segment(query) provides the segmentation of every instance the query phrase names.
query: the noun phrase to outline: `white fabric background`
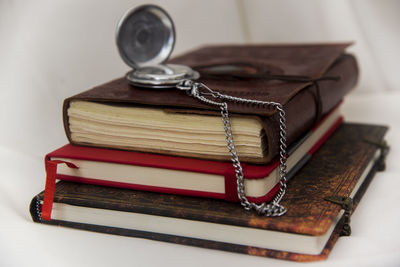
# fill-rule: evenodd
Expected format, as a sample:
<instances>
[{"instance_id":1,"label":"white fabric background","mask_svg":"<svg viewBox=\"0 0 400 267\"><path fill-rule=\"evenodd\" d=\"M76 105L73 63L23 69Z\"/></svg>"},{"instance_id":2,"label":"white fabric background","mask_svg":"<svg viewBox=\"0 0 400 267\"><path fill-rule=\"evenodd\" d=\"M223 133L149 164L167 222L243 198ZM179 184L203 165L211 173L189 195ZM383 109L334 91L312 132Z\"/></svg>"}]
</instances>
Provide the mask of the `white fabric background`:
<instances>
[{"instance_id":1,"label":"white fabric background","mask_svg":"<svg viewBox=\"0 0 400 267\"><path fill-rule=\"evenodd\" d=\"M44 187L43 155L66 143L61 116L61 106L64 98L124 74L129 69L119 57L114 40L115 27L119 18L127 9L146 2L142 1L46 0L27 1L17 0L0 0L0 133L0 215L0 266L111 266L147 266L170 265L215 266L225 264L233 266L270 264L286 266L292 263L131 238L111 236L35 224L30 221L28 206L31 197ZM358 86L346 100L344 110L346 118L353 121L388 124L392 128L387 137L393 148L388 160L388 170L378 175L353 218L353 237L340 239L328 261L314 264L324 266L353 265L368 266L400 266L400 258L398 254L400 221L396 204L400 202L397 190L400 186L398 178L400 171L396 164L399 158L399 115L400 86L397 72L400 59L400 1L348 1L342 0L330 1L312 0L260 1L229 0L185 1L172 0L168 1L150 1L164 7L174 19L177 32L177 39L174 55L207 43L260 43L354 41L355 45L350 49L358 58L361 74Z\"/></svg>"}]
</instances>

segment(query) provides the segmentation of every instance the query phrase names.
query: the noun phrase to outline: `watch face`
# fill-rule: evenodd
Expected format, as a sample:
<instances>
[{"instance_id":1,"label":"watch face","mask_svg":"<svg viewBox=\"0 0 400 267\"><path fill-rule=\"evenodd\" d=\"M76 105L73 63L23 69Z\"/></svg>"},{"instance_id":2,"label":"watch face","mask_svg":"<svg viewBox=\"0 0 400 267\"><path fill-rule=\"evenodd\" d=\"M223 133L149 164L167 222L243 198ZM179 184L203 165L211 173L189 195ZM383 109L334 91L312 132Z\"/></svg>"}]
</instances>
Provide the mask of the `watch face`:
<instances>
[{"instance_id":1,"label":"watch face","mask_svg":"<svg viewBox=\"0 0 400 267\"><path fill-rule=\"evenodd\" d=\"M192 73L192 72L188 67L180 65L174 65L170 64L168 65L158 65L145 67L138 69L137 68L134 72L136 77L145 79L164 80L169 80L180 79L186 77Z\"/></svg>"},{"instance_id":2,"label":"watch face","mask_svg":"<svg viewBox=\"0 0 400 267\"><path fill-rule=\"evenodd\" d=\"M168 88L173 87L177 84L185 80L194 80L199 78L199 73L186 66L180 65L169 64L167 65L158 65L145 67L133 70L127 74L127 78L129 82L133 85L141 87L160 88Z\"/></svg>"},{"instance_id":3,"label":"watch face","mask_svg":"<svg viewBox=\"0 0 400 267\"><path fill-rule=\"evenodd\" d=\"M127 65L133 68L140 68L145 66L156 65L160 64L166 61L170 55L173 49L175 41L175 31L173 22L167 13L159 7L154 5L143 5L129 11L120 19L117 27L116 40L120 55Z\"/></svg>"}]
</instances>

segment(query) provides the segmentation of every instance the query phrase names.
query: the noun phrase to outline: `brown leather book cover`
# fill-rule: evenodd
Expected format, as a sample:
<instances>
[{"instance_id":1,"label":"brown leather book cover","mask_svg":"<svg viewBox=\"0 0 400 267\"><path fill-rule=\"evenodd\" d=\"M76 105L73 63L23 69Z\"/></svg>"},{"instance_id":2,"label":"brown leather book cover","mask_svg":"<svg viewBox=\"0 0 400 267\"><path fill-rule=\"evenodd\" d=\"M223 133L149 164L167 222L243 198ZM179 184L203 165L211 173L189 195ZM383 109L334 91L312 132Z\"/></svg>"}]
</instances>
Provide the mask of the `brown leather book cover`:
<instances>
[{"instance_id":1,"label":"brown leather book cover","mask_svg":"<svg viewBox=\"0 0 400 267\"><path fill-rule=\"evenodd\" d=\"M283 104L286 113L287 127L287 139L289 144L307 131L325 114L338 104L343 98L356 84L358 77L358 71L356 59L351 55L344 52L350 43L341 43L337 44L279 45L255 45L207 46L187 53L170 60L171 63L187 64L201 73L200 81L214 90L233 96L264 101L273 101ZM127 80L123 77L95 87L89 90L66 99L63 106L64 126L68 138L71 143L76 144L71 138L67 111L71 101L78 100L159 107L169 112L211 114L220 115L219 110L212 106L206 105L187 95L185 91L176 89L154 90L140 88L129 85ZM266 144L268 148L263 158L256 160L242 157L240 161L258 163L267 163L277 154L279 147L279 117L275 109L238 103L229 103L229 111L232 116L256 116L262 123L267 139ZM144 149L136 149L140 151L168 154L172 152L152 148ZM193 155L182 152L176 155L208 158L207 155ZM227 152L227 156L211 157L218 160L230 160ZM92 145L87 142L79 145Z\"/></svg>"},{"instance_id":2,"label":"brown leather book cover","mask_svg":"<svg viewBox=\"0 0 400 267\"><path fill-rule=\"evenodd\" d=\"M240 205L218 200L137 191L66 182L57 183L54 201L80 207L89 207L99 209L130 212L170 218L183 219L195 222L199 221L219 224L227 227L233 225L241 228L280 232L305 236L320 236L325 234L334 226L342 207L325 199L332 196L347 198L353 195L353 208L343 215L320 254L316 255L288 252L284 250L272 250L268 248L213 241L200 238L191 238L160 232L138 230L75 222L71 220L58 220L42 221L46 223L120 235L132 236L209 248L296 261L310 261L326 259L342 230L349 230L342 225L348 226L349 216L366 190L378 167L382 166L386 152L379 148L388 127L360 124L349 124L345 123L335 133L322 147L309 162L288 184L288 192L281 203L289 210L284 216L275 218L259 216L252 212L245 211ZM40 222L40 202L43 197L43 192L32 199L30 210L34 221Z\"/></svg>"}]
</instances>

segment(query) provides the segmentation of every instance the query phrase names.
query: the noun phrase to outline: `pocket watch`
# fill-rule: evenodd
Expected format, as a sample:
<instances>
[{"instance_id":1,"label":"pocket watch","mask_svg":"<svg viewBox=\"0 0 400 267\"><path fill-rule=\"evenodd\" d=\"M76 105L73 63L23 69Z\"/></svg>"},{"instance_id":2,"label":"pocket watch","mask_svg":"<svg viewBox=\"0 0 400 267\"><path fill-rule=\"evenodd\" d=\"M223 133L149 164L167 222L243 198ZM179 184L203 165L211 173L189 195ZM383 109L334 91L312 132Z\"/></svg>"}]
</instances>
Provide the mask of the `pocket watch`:
<instances>
[{"instance_id":1,"label":"pocket watch","mask_svg":"<svg viewBox=\"0 0 400 267\"><path fill-rule=\"evenodd\" d=\"M128 11L120 20L117 26L116 37L116 41L120 56L126 64L133 69L127 73L126 77L131 84L139 87L152 88L168 88L173 87L185 80L195 80L199 78L199 73L193 70L188 66L172 64L165 64L173 50L175 42L175 29L173 21L166 11L158 6L152 5L142 5Z\"/></svg>"}]
</instances>

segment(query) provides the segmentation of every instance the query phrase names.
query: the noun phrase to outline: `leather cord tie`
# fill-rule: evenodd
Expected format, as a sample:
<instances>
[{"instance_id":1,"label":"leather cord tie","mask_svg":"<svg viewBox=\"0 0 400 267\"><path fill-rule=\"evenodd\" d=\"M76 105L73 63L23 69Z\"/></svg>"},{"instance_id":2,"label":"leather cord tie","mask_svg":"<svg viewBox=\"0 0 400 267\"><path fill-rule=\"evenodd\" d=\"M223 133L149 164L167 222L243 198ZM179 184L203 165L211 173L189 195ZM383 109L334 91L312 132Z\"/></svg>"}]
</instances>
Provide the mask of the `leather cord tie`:
<instances>
[{"instance_id":1,"label":"leather cord tie","mask_svg":"<svg viewBox=\"0 0 400 267\"><path fill-rule=\"evenodd\" d=\"M302 83L311 83L315 88L315 96L316 114L315 123L319 121L322 116L322 110L323 110L319 85L318 81L340 81L340 76L325 76L317 78L313 78L308 76L292 75L286 75L284 74L280 75L272 74L266 67L245 63L235 63L233 64L212 64L193 67L193 68L200 73L201 79L208 80L236 81L255 80L260 79L258 80L270 81L274 80L287 82Z\"/></svg>"}]
</instances>

